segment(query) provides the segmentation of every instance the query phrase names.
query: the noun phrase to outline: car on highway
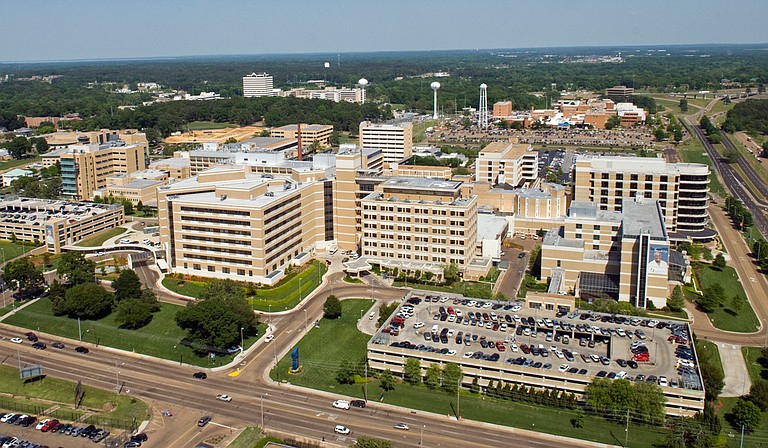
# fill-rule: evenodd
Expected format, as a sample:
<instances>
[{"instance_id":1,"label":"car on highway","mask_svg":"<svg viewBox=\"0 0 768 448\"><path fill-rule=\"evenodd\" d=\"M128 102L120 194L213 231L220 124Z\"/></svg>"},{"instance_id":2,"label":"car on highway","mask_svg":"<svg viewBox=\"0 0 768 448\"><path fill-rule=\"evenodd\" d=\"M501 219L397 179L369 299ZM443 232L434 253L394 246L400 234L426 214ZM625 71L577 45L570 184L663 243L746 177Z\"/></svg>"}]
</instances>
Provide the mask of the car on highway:
<instances>
[{"instance_id":1,"label":"car on highway","mask_svg":"<svg viewBox=\"0 0 768 448\"><path fill-rule=\"evenodd\" d=\"M335 432L342 435L347 435L351 433L350 429L342 425L336 425L334 429L334 433Z\"/></svg>"},{"instance_id":2,"label":"car on highway","mask_svg":"<svg viewBox=\"0 0 768 448\"><path fill-rule=\"evenodd\" d=\"M13 343L19 344L23 342L23 340L22 339L18 337L15 337L10 339L10 341Z\"/></svg>"},{"instance_id":3,"label":"car on highway","mask_svg":"<svg viewBox=\"0 0 768 448\"><path fill-rule=\"evenodd\" d=\"M200 418L197 423L199 427L203 427L209 423L212 419L211 417L206 415Z\"/></svg>"},{"instance_id":4,"label":"car on highway","mask_svg":"<svg viewBox=\"0 0 768 448\"><path fill-rule=\"evenodd\" d=\"M36 342L38 341L38 338L35 333L31 332L26 332L25 335L29 341Z\"/></svg>"},{"instance_id":5,"label":"car on highway","mask_svg":"<svg viewBox=\"0 0 768 448\"><path fill-rule=\"evenodd\" d=\"M65 346L63 343L57 341L52 343L51 346L58 349L62 349L66 347Z\"/></svg>"},{"instance_id":6,"label":"car on highway","mask_svg":"<svg viewBox=\"0 0 768 448\"><path fill-rule=\"evenodd\" d=\"M395 429L404 430L409 430L409 425L401 422L395 425L394 426Z\"/></svg>"},{"instance_id":7,"label":"car on highway","mask_svg":"<svg viewBox=\"0 0 768 448\"><path fill-rule=\"evenodd\" d=\"M46 349L46 347L47 347L45 343L39 341L34 343L33 342L32 346L34 349L41 350Z\"/></svg>"},{"instance_id":8,"label":"car on highway","mask_svg":"<svg viewBox=\"0 0 768 448\"><path fill-rule=\"evenodd\" d=\"M193 378L203 380L207 378L207 374L204 372L197 372L193 374Z\"/></svg>"},{"instance_id":9,"label":"car on highway","mask_svg":"<svg viewBox=\"0 0 768 448\"><path fill-rule=\"evenodd\" d=\"M232 397L229 396L225 394L218 394L216 397L216 399L221 401L230 402L232 401Z\"/></svg>"},{"instance_id":10,"label":"car on highway","mask_svg":"<svg viewBox=\"0 0 768 448\"><path fill-rule=\"evenodd\" d=\"M366 406L366 402L363 400L353 400L349 402L352 407L365 408Z\"/></svg>"},{"instance_id":11,"label":"car on highway","mask_svg":"<svg viewBox=\"0 0 768 448\"><path fill-rule=\"evenodd\" d=\"M264 340L265 343L271 342L274 338L274 335L272 334L268 335L267 335Z\"/></svg>"},{"instance_id":12,"label":"car on highway","mask_svg":"<svg viewBox=\"0 0 768 448\"><path fill-rule=\"evenodd\" d=\"M79 353L85 354L89 353L89 349L85 347L79 346L74 349L74 350Z\"/></svg>"},{"instance_id":13,"label":"car on highway","mask_svg":"<svg viewBox=\"0 0 768 448\"><path fill-rule=\"evenodd\" d=\"M337 400L332 403L332 405L334 408L347 410L350 409L350 402L345 400Z\"/></svg>"}]
</instances>

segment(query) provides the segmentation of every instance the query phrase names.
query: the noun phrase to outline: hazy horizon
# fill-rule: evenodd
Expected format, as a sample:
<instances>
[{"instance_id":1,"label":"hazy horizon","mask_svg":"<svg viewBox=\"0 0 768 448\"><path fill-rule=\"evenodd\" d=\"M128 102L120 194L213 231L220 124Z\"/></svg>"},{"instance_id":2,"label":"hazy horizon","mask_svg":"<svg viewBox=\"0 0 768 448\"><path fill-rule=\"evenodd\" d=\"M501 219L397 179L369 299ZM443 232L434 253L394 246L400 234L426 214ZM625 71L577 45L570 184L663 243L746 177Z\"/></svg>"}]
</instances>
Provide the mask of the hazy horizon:
<instances>
[{"instance_id":1,"label":"hazy horizon","mask_svg":"<svg viewBox=\"0 0 768 448\"><path fill-rule=\"evenodd\" d=\"M649 0L641 4L618 4L610 1L584 0L576 5L569 3L561 7L554 2L512 3L499 0L478 0L471 3L455 0L413 2L394 0L384 3L355 2L340 0L326 7L308 7L298 0L279 2L236 0L213 2L202 0L155 2L136 0L127 4L116 0L52 2L41 0L30 0L26 2L13 2L3 6L6 17L21 17L25 20L8 20L0 30L0 38L9 43L0 57L4 63L88 61L123 59L153 59L199 57L393 52L398 51L455 51L479 49L500 49L748 44L768 43L763 24L768 18L768 10L760 0L747 0L731 3L722 0L676 1Z\"/></svg>"}]
</instances>

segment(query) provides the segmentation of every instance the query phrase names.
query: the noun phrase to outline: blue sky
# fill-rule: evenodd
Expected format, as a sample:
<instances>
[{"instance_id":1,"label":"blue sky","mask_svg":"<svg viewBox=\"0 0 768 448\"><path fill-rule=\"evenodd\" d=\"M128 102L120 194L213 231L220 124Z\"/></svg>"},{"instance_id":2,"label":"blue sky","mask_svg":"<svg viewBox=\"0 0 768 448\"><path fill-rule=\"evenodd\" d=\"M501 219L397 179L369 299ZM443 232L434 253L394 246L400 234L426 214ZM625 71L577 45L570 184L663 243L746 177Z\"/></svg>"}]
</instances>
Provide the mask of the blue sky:
<instances>
[{"instance_id":1,"label":"blue sky","mask_svg":"<svg viewBox=\"0 0 768 448\"><path fill-rule=\"evenodd\" d=\"M608 0L545 1L499 0L379 0L375 1L247 0L27 0L4 2L0 9L5 20L0 28L0 61L59 60L231 54L296 53L578 46L660 45L707 43L767 43L768 37L765 26L768 16L765 0L645 0L640 2Z\"/></svg>"}]
</instances>

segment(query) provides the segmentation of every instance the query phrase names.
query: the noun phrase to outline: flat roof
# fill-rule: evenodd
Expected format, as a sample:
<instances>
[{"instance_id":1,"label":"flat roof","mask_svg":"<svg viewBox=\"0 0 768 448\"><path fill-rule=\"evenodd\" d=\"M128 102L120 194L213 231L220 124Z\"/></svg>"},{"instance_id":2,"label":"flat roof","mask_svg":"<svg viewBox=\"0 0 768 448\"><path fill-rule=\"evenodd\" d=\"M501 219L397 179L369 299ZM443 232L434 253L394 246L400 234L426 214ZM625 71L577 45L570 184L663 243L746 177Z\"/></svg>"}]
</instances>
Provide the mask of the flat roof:
<instances>
[{"instance_id":1,"label":"flat roof","mask_svg":"<svg viewBox=\"0 0 768 448\"><path fill-rule=\"evenodd\" d=\"M624 198L622 202L623 216L623 234L628 236L633 235L649 234L652 237L667 239L667 235L663 217L657 201L653 200L638 198L637 200L628 198Z\"/></svg>"},{"instance_id":2,"label":"flat roof","mask_svg":"<svg viewBox=\"0 0 768 448\"><path fill-rule=\"evenodd\" d=\"M156 185L162 185L164 181L142 179L138 179L123 185L111 185L106 188L112 188L119 189L124 188L141 189L149 187Z\"/></svg>"},{"instance_id":3,"label":"flat roof","mask_svg":"<svg viewBox=\"0 0 768 448\"><path fill-rule=\"evenodd\" d=\"M433 178L403 177L393 177L383 183L383 188L403 188L425 190L433 190L452 191L457 190L461 187L462 182L443 179Z\"/></svg>"},{"instance_id":4,"label":"flat roof","mask_svg":"<svg viewBox=\"0 0 768 448\"><path fill-rule=\"evenodd\" d=\"M310 124L302 124L302 131L319 131L333 127L330 125ZM296 124L290 124L274 128L273 130L277 130L296 131L299 125Z\"/></svg>"},{"instance_id":5,"label":"flat roof","mask_svg":"<svg viewBox=\"0 0 768 448\"><path fill-rule=\"evenodd\" d=\"M480 156L487 154L500 154L509 151L508 157L516 158L527 152L530 152L531 145L526 143L525 144L508 142L505 142L491 142L480 151Z\"/></svg>"},{"instance_id":6,"label":"flat roof","mask_svg":"<svg viewBox=\"0 0 768 448\"><path fill-rule=\"evenodd\" d=\"M477 240L490 239L498 239L504 235L508 224L504 217L483 213L478 213L477 228Z\"/></svg>"},{"instance_id":7,"label":"flat roof","mask_svg":"<svg viewBox=\"0 0 768 448\"><path fill-rule=\"evenodd\" d=\"M186 157L177 157L173 158L170 158L158 160L151 162L150 165L151 168L166 166L174 168L181 168L190 166L190 159Z\"/></svg>"}]
</instances>

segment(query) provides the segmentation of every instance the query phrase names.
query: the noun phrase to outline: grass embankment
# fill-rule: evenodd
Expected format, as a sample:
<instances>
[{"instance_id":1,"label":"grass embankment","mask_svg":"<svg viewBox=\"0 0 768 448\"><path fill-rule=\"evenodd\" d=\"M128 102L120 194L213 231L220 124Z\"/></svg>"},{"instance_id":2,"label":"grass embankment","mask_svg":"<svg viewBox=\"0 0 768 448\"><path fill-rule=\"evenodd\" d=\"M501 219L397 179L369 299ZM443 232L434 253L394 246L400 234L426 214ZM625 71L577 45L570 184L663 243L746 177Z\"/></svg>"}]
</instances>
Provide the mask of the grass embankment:
<instances>
[{"instance_id":1,"label":"grass embankment","mask_svg":"<svg viewBox=\"0 0 768 448\"><path fill-rule=\"evenodd\" d=\"M73 391L75 386L73 382L51 377L46 377L40 380L25 382L19 379L18 369L10 366L0 366L0 389L4 393L12 395L12 402L25 406L51 407L53 402L62 406L64 411L80 415L85 411L73 409ZM140 422L148 416L148 407L143 401L127 396L89 386L84 386L85 391L81 405L101 416L116 419L130 420L134 418ZM2 399L8 407L13 406L7 398Z\"/></svg>"},{"instance_id":2,"label":"grass embankment","mask_svg":"<svg viewBox=\"0 0 768 448\"><path fill-rule=\"evenodd\" d=\"M3 172L19 166L33 163L41 160L41 157L37 156L38 157L19 160L12 160L0 161L0 172Z\"/></svg>"},{"instance_id":3,"label":"grass embankment","mask_svg":"<svg viewBox=\"0 0 768 448\"><path fill-rule=\"evenodd\" d=\"M678 145L678 152L682 160L687 163L701 163L710 166L710 170L711 170L709 187L711 192L716 194L721 197L725 197L727 194L723 185L715 172L711 167L712 163L701 142L694 136Z\"/></svg>"},{"instance_id":4,"label":"grass embankment","mask_svg":"<svg viewBox=\"0 0 768 448\"><path fill-rule=\"evenodd\" d=\"M105 230L101 232L86 239L82 240L75 244L76 246L87 247L97 247L102 245L105 241L109 239L125 233L127 229L120 227L116 227L114 228Z\"/></svg>"},{"instance_id":5,"label":"grass embankment","mask_svg":"<svg viewBox=\"0 0 768 448\"><path fill-rule=\"evenodd\" d=\"M460 294L469 297L487 299L491 299L493 295L491 285L487 283L471 282L456 282L448 286L426 284L398 281L393 282L393 287L406 287L416 289L431 291L451 293Z\"/></svg>"},{"instance_id":6,"label":"grass embankment","mask_svg":"<svg viewBox=\"0 0 768 448\"><path fill-rule=\"evenodd\" d=\"M252 448L256 447L258 443L262 440L262 434L260 428L251 427L245 429L233 442L228 445L228 448Z\"/></svg>"},{"instance_id":7,"label":"grass embankment","mask_svg":"<svg viewBox=\"0 0 768 448\"><path fill-rule=\"evenodd\" d=\"M742 347L742 351L749 374L753 383L759 380L768 380L768 360L761 358L762 347ZM768 435L768 414L763 412L763 417L760 426L753 431L747 431L744 435L744 442L743 446L749 448L766 447L766 438ZM718 414L722 417L726 415L735 406L739 399L736 396L731 398L719 398L719 403ZM740 428L733 428L724 418L723 423L723 430L734 443L733 446L737 446L740 441Z\"/></svg>"},{"instance_id":8,"label":"grass embankment","mask_svg":"<svg viewBox=\"0 0 768 448\"><path fill-rule=\"evenodd\" d=\"M144 327L134 330L120 328L115 322L116 312L98 320L81 320L82 341L185 363L205 367L213 367L225 364L232 360L232 355L218 356L214 359L204 356L199 356L190 348L179 343L186 336L186 332L177 325L175 319L176 313L183 307L161 302L161 310L154 314L152 321ZM75 340L81 339L78 332L78 321L64 316L53 316L49 299L43 298L4 320L5 323L64 337ZM255 343L259 336L253 336L245 339L245 348ZM263 334L266 327L260 323L259 334Z\"/></svg>"},{"instance_id":9,"label":"grass embankment","mask_svg":"<svg viewBox=\"0 0 768 448\"><path fill-rule=\"evenodd\" d=\"M198 121L194 121L184 126L184 128L191 131L204 130L211 130L229 128L234 128L238 127L238 125L227 122Z\"/></svg>"},{"instance_id":10,"label":"grass embankment","mask_svg":"<svg viewBox=\"0 0 768 448\"><path fill-rule=\"evenodd\" d=\"M313 328L298 343L302 369L299 374L288 374L292 358L287 354L270 373L272 379L289 381L293 384L364 399L365 384L341 385L334 380L342 362L358 363L364 359L367 341L370 337L358 331L356 325L361 310L368 310L373 302L369 300L343 300L342 305L342 317L336 320L321 319L319 327ZM610 422L601 418L584 415L581 428L575 428L568 422L578 414L573 411L492 399L462 391L460 407L463 418L572 437L619 445L624 440L624 424ZM387 391L382 398L385 403L447 415L454 415L456 404L456 395L398 382L394 391ZM629 429L633 447L650 447L666 433L662 428L631 425ZM380 400L381 389L377 380L368 383L369 399Z\"/></svg>"},{"instance_id":11,"label":"grass embankment","mask_svg":"<svg viewBox=\"0 0 768 448\"><path fill-rule=\"evenodd\" d=\"M719 270L707 264L696 263L693 268L701 290L705 292L712 285L719 284L725 293L724 302L708 315L714 326L722 330L746 333L756 332L759 326L759 321L747 299L745 293L734 268L727 266ZM739 311L732 309L731 298L735 295L740 296L742 304ZM687 291L689 298L695 300L697 296Z\"/></svg>"},{"instance_id":12,"label":"grass embankment","mask_svg":"<svg viewBox=\"0 0 768 448\"><path fill-rule=\"evenodd\" d=\"M0 252L2 255L1 261L5 262L9 261L34 249L38 246L28 243L30 242L23 243L19 241L13 242L6 240L0 240Z\"/></svg>"},{"instance_id":13,"label":"grass embankment","mask_svg":"<svg viewBox=\"0 0 768 448\"><path fill-rule=\"evenodd\" d=\"M273 287L267 287L255 290L256 294L247 298L254 309L262 311L281 311L295 307L301 300L305 298L320 285L323 276L328 269L324 262L314 261L297 273L290 273ZM199 298L206 285L205 281L197 280L191 281L178 279L167 275L162 282L165 287L176 293L195 298Z\"/></svg>"}]
</instances>

